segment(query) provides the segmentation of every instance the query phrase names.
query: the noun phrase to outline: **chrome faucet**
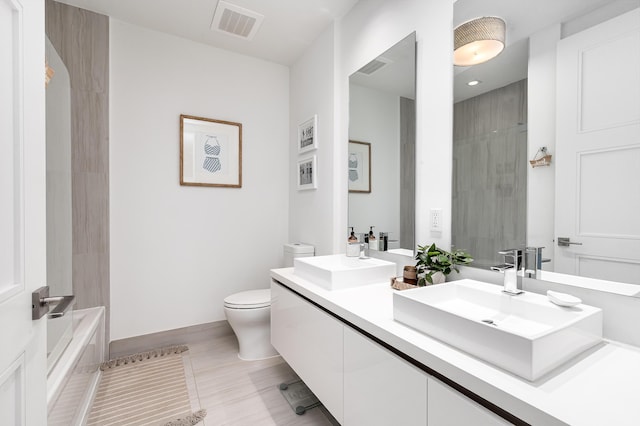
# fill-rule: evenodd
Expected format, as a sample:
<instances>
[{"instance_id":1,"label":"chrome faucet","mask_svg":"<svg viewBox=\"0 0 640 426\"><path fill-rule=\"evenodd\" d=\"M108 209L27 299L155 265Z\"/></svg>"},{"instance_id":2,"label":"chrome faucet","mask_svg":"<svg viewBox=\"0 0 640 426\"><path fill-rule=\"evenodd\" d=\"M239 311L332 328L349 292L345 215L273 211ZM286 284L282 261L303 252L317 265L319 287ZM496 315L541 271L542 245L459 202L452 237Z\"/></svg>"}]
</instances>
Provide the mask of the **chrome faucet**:
<instances>
[{"instance_id":1,"label":"chrome faucet","mask_svg":"<svg viewBox=\"0 0 640 426\"><path fill-rule=\"evenodd\" d=\"M545 247L525 247L525 277L539 279L541 278L542 265L543 261L542 255L542 251Z\"/></svg>"},{"instance_id":2,"label":"chrome faucet","mask_svg":"<svg viewBox=\"0 0 640 426\"><path fill-rule=\"evenodd\" d=\"M504 256L504 264L492 267L491 269L504 273L504 287L503 292L510 295L517 295L523 293L522 279L524 274L524 270L520 274L521 269L524 269L523 254L523 249L510 249L497 252ZM509 258L513 260L510 263L508 260Z\"/></svg>"},{"instance_id":3,"label":"chrome faucet","mask_svg":"<svg viewBox=\"0 0 640 426\"><path fill-rule=\"evenodd\" d=\"M360 253L359 258L362 259L368 259L369 257L369 244L364 242L362 243L360 243Z\"/></svg>"}]
</instances>

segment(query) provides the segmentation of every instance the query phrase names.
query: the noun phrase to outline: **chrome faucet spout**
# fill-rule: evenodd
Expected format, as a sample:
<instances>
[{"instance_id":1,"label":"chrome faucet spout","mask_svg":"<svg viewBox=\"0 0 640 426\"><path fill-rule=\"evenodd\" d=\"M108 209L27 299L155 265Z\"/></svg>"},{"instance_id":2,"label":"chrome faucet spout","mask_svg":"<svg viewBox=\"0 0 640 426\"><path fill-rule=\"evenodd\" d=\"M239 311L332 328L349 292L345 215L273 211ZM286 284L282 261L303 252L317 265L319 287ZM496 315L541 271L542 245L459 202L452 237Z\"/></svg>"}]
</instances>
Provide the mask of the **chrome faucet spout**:
<instances>
[{"instance_id":1,"label":"chrome faucet spout","mask_svg":"<svg viewBox=\"0 0 640 426\"><path fill-rule=\"evenodd\" d=\"M503 292L510 295L517 295L523 293L522 287L523 289L522 281L524 273L523 250L521 249L509 249L500 251L498 252L504 256L504 264L491 268L494 270L498 270L504 274L504 287Z\"/></svg>"},{"instance_id":2,"label":"chrome faucet spout","mask_svg":"<svg viewBox=\"0 0 640 426\"><path fill-rule=\"evenodd\" d=\"M369 247L368 243L360 243L360 254L359 258L362 259L368 259L369 257Z\"/></svg>"},{"instance_id":3,"label":"chrome faucet spout","mask_svg":"<svg viewBox=\"0 0 640 426\"><path fill-rule=\"evenodd\" d=\"M541 279L542 264L543 260L542 255L542 251L545 247L526 247L525 252L525 276L529 278Z\"/></svg>"}]
</instances>

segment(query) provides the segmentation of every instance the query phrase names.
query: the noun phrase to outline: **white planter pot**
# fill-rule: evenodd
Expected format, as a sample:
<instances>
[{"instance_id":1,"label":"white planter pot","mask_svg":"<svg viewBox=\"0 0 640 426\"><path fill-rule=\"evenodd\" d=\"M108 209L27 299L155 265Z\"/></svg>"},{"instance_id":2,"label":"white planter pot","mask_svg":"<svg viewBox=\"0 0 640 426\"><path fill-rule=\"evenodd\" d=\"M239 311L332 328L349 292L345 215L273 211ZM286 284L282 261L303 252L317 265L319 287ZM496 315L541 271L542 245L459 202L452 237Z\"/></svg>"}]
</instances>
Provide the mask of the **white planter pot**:
<instances>
[{"instance_id":1,"label":"white planter pot","mask_svg":"<svg viewBox=\"0 0 640 426\"><path fill-rule=\"evenodd\" d=\"M432 275L431 276L433 283L434 284L440 284L445 282L446 280L446 275L439 271L437 272L436 272ZM423 274L419 274L418 278L424 278L426 274L424 272ZM425 285L430 285L432 284L425 280Z\"/></svg>"},{"instance_id":2,"label":"white planter pot","mask_svg":"<svg viewBox=\"0 0 640 426\"><path fill-rule=\"evenodd\" d=\"M431 276L434 285L435 284L440 284L445 282L446 280L446 275L443 273L439 271L438 271Z\"/></svg>"}]
</instances>

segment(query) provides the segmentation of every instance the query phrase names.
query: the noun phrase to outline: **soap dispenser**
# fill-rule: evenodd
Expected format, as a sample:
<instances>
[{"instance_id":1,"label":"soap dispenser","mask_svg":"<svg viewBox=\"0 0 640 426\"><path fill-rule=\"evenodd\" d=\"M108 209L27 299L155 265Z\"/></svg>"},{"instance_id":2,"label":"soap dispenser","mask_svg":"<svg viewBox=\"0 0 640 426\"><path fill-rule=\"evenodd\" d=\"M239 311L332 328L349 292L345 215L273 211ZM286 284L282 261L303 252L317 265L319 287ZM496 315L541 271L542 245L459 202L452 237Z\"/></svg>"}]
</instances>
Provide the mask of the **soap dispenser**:
<instances>
[{"instance_id":1,"label":"soap dispenser","mask_svg":"<svg viewBox=\"0 0 640 426\"><path fill-rule=\"evenodd\" d=\"M354 228L350 226L351 232L347 241L346 252L346 256L351 257L358 257L360 253L360 243L354 232Z\"/></svg>"},{"instance_id":2,"label":"soap dispenser","mask_svg":"<svg viewBox=\"0 0 640 426\"><path fill-rule=\"evenodd\" d=\"M369 249L372 250L377 250L379 249L378 244L379 244L373 232L373 230L374 226L370 226L370 231L368 237Z\"/></svg>"},{"instance_id":3,"label":"soap dispenser","mask_svg":"<svg viewBox=\"0 0 640 426\"><path fill-rule=\"evenodd\" d=\"M380 251L387 251L388 247L388 233L386 232L380 232L379 237L379 243L378 241Z\"/></svg>"}]
</instances>

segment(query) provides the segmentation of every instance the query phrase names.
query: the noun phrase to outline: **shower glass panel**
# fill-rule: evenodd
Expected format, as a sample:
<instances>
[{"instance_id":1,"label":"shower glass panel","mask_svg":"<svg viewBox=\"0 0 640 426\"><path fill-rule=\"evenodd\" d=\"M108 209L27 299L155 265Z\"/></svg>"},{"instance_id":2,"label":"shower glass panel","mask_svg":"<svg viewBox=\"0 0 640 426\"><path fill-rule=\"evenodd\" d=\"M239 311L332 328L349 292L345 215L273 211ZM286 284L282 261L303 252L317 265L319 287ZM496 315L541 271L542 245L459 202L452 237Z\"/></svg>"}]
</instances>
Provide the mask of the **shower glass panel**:
<instances>
[{"instance_id":1,"label":"shower glass panel","mask_svg":"<svg viewBox=\"0 0 640 426\"><path fill-rule=\"evenodd\" d=\"M47 246L47 282L52 296L72 295L72 219L71 166L71 133L70 80L68 70L48 38L46 38L46 59L49 66L55 72L46 88L46 140ZM71 340L73 332L73 321L72 310L63 316L48 321L47 351L49 372Z\"/></svg>"}]
</instances>

